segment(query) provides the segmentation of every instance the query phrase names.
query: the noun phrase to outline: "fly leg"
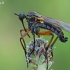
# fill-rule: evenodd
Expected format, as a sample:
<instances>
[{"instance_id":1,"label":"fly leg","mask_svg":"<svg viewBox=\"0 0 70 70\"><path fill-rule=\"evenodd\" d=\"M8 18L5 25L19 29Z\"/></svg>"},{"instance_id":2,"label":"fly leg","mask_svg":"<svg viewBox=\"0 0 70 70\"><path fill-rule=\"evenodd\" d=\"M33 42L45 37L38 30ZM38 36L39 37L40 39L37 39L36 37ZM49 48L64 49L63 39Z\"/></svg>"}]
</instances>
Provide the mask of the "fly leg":
<instances>
[{"instance_id":1,"label":"fly leg","mask_svg":"<svg viewBox=\"0 0 70 70\"><path fill-rule=\"evenodd\" d=\"M51 43L54 37L53 33L51 32L53 31L48 30L50 31L46 31L38 33L38 35L46 35L50 36L51 35L52 36L47 47L46 46L46 50L47 50Z\"/></svg>"},{"instance_id":2,"label":"fly leg","mask_svg":"<svg viewBox=\"0 0 70 70\"><path fill-rule=\"evenodd\" d=\"M30 56L34 51L35 47L35 35L36 34L32 33L34 41L34 45L32 50L30 54L29 53L29 58Z\"/></svg>"},{"instance_id":3,"label":"fly leg","mask_svg":"<svg viewBox=\"0 0 70 70\"><path fill-rule=\"evenodd\" d=\"M53 56L53 49L52 48L56 41L57 41L58 37L58 35L53 42L50 47L51 47L52 51L51 52L52 58Z\"/></svg>"},{"instance_id":4,"label":"fly leg","mask_svg":"<svg viewBox=\"0 0 70 70\"><path fill-rule=\"evenodd\" d=\"M20 42L22 46L23 50L24 48L25 54L26 56L26 52L25 49L26 51L25 47L26 49L26 44L24 40L24 37L28 34L30 30L27 28L26 30L28 31L26 32L22 35L22 31L24 31L24 29L20 30L21 38L20 37ZM24 42L24 46L23 44ZM23 42L22 43L22 41L23 41Z\"/></svg>"},{"instance_id":5,"label":"fly leg","mask_svg":"<svg viewBox=\"0 0 70 70\"><path fill-rule=\"evenodd\" d=\"M41 32L37 34L40 35L48 35L48 36L52 35L52 38L50 40L48 46L44 49L46 49L45 56L45 61L47 58L47 70L48 68L48 56L47 51L54 37L53 33L51 32L53 31L48 30L50 31Z\"/></svg>"},{"instance_id":6,"label":"fly leg","mask_svg":"<svg viewBox=\"0 0 70 70\"><path fill-rule=\"evenodd\" d=\"M31 31L27 28L26 30L28 31L26 32L22 35L22 31L24 31L24 29L20 30L21 38L20 37L20 42L25 53L25 58L27 53L26 48L26 44L24 40L24 37ZM28 64L27 62L27 66L28 68ZM24 46L23 44L24 42ZM22 43L22 41L23 41L23 42Z\"/></svg>"}]
</instances>

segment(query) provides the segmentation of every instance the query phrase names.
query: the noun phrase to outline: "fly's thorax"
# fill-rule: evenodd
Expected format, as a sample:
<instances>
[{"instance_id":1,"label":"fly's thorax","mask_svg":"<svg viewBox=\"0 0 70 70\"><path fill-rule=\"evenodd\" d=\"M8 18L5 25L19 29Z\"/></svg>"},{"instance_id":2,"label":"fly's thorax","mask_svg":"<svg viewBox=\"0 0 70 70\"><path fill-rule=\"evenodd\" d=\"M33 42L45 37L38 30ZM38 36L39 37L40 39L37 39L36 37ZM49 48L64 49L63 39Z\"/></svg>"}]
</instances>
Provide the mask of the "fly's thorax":
<instances>
[{"instance_id":1,"label":"fly's thorax","mask_svg":"<svg viewBox=\"0 0 70 70\"><path fill-rule=\"evenodd\" d=\"M26 18L26 20L31 21L29 22L35 21L35 17L30 15L27 15Z\"/></svg>"}]
</instances>

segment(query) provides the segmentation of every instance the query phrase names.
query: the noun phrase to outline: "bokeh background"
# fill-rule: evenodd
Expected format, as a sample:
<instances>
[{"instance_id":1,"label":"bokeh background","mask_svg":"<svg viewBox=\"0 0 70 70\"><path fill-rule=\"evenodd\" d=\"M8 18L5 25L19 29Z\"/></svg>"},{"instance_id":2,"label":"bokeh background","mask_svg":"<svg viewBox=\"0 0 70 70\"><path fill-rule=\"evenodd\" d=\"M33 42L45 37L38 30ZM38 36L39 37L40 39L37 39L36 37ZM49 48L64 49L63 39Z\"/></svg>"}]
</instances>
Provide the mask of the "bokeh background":
<instances>
[{"instance_id":1,"label":"bokeh background","mask_svg":"<svg viewBox=\"0 0 70 70\"><path fill-rule=\"evenodd\" d=\"M3 6L1 3L0 6L0 70L32 70L31 66L28 67L30 68L27 68L26 63L24 52L22 48L19 40L20 36L20 29L22 29L23 28L21 23L18 19L18 17L13 14L14 12L17 13L23 12L28 13L30 11L36 11L40 13L42 15L51 17L57 19L70 23L70 0L0 0L0 2L4 1L4 2ZM70 70L70 33L69 33L65 31L63 31L66 37L67 36L69 38L67 42L65 43L63 43L58 40L55 45L56 47L56 49L54 51L54 63L51 68L54 70ZM27 44L28 44L31 39L32 41L32 37L29 39L26 35L25 40ZM44 36L44 38L49 40L51 38L50 36L48 37L49 36ZM27 25L25 22L25 26L27 27ZM30 36L32 36L31 34L30 32Z\"/></svg>"}]
</instances>

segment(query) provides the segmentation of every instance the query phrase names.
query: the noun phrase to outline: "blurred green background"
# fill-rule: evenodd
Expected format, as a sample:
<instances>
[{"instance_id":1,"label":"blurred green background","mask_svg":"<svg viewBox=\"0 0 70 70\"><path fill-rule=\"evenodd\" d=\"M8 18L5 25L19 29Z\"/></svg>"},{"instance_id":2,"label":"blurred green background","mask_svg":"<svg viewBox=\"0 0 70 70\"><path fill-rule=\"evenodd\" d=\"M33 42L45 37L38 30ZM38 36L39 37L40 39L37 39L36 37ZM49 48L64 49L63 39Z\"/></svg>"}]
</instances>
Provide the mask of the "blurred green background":
<instances>
[{"instance_id":1,"label":"blurred green background","mask_svg":"<svg viewBox=\"0 0 70 70\"><path fill-rule=\"evenodd\" d=\"M57 19L70 23L70 0L0 0L1 2L4 1L4 3L2 6L0 3L0 70L32 70L31 66L28 68L27 69L25 58L24 52L22 48L19 40L20 36L20 29L22 29L23 28L21 23L18 19L18 17L13 14L14 12L17 13L23 12L28 13L30 11L36 11L40 13L42 15L51 17ZM55 45L56 47L56 49L54 51L54 63L51 68L54 70L70 70L70 34L67 32L63 31L66 37L67 36L69 38L67 42L65 43L63 43L58 40ZM25 40L28 45L29 41L33 38L31 36L30 40L26 35ZM50 38L50 36L48 37L49 36L44 36L44 38L49 40ZM27 24L25 24L26 26L27 28Z\"/></svg>"}]
</instances>

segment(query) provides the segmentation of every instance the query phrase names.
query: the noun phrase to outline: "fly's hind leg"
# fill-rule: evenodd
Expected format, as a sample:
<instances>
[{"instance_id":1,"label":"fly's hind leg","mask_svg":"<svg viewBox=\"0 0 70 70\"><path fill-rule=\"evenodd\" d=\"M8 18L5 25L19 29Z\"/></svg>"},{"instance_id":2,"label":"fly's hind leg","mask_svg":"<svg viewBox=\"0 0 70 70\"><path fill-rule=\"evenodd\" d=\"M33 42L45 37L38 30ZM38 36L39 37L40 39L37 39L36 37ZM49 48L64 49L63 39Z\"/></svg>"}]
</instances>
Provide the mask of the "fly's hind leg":
<instances>
[{"instance_id":1,"label":"fly's hind leg","mask_svg":"<svg viewBox=\"0 0 70 70\"><path fill-rule=\"evenodd\" d=\"M53 42L50 47L51 47L52 51L51 52L52 58L53 56L53 49L52 48L56 41L57 41L58 37L58 35Z\"/></svg>"},{"instance_id":2,"label":"fly's hind leg","mask_svg":"<svg viewBox=\"0 0 70 70\"><path fill-rule=\"evenodd\" d=\"M54 37L53 33L51 32L53 31L48 30L50 31L40 32L39 35L46 35L50 36L51 35L52 36L47 47L46 48L46 52L50 46L51 50L51 54L53 58L53 49L52 48L56 41L57 41L58 37L58 35L52 43L52 41Z\"/></svg>"},{"instance_id":3,"label":"fly's hind leg","mask_svg":"<svg viewBox=\"0 0 70 70\"><path fill-rule=\"evenodd\" d=\"M51 32L53 31L48 30L50 31L39 32L38 35L40 36L41 35L45 35L50 36L51 35L52 36L47 47L46 46L46 50L47 50L51 43L54 37L53 33Z\"/></svg>"},{"instance_id":4,"label":"fly's hind leg","mask_svg":"<svg viewBox=\"0 0 70 70\"><path fill-rule=\"evenodd\" d=\"M40 32L38 35L46 35L50 36L51 35L52 36L47 47L44 48L46 49L45 56L45 60L47 60L47 70L48 68L48 56L47 51L52 42L52 41L54 37L53 33L51 33L53 32L49 30L49 31Z\"/></svg>"}]
</instances>

